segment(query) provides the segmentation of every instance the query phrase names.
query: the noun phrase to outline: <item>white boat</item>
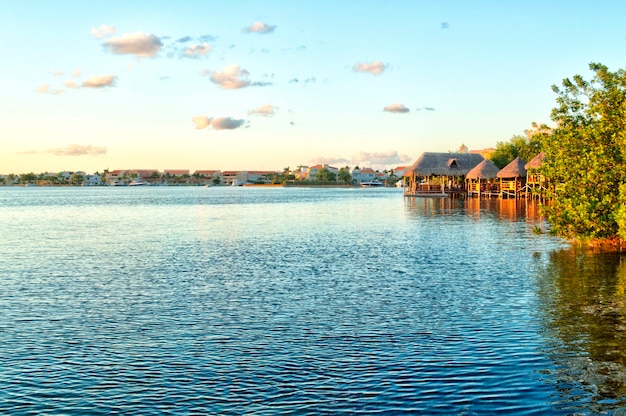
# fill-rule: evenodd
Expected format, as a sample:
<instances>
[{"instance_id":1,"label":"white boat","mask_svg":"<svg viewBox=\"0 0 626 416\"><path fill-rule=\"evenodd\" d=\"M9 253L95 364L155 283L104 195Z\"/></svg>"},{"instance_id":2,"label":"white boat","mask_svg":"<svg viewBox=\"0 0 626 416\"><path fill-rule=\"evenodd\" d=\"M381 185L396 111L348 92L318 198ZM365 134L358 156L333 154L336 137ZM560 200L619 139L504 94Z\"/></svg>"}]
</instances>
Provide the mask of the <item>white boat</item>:
<instances>
[{"instance_id":1,"label":"white boat","mask_svg":"<svg viewBox=\"0 0 626 416\"><path fill-rule=\"evenodd\" d=\"M144 186L148 185L148 183L141 180L133 180L127 185L132 186Z\"/></svg>"},{"instance_id":2,"label":"white boat","mask_svg":"<svg viewBox=\"0 0 626 416\"><path fill-rule=\"evenodd\" d=\"M231 185L232 186L243 186L243 183L237 180L234 180Z\"/></svg>"},{"instance_id":3,"label":"white boat","mask_svg":"<svg viewBox=\"0 0 626 416\"><path fill-rule=\"evenodd\" d=\"M362 187L381 187L385 186L384 183L381 182L377 180L373 180L375 181L371 181L363 182L359 185Z\"/></svg>"}]
</instances>

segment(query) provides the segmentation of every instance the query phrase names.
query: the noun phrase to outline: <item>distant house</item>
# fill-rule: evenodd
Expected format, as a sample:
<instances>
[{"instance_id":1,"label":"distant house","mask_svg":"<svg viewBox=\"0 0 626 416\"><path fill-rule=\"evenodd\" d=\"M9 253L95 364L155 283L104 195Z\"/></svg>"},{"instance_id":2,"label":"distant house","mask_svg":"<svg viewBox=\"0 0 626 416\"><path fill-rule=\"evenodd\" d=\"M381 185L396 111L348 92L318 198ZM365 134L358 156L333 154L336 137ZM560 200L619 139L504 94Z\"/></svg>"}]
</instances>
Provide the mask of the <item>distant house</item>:
<instances>
[{"instance_id":1,"label":"distant house","mask_svg":"<svg viewBox=\"0 0 626 416\"><path fill-rule=\"evenodd\" d=\"M99 186L103 185L102 178L103 177L99 174L90 174L84 176L83 183L84 186Z\"/></svg>"},{"instance_id":2,"label":"distant house","mask_svg":"<svg viewBox=\"0 0 626 416\"><path fill-rule=\"evenodd\" d=\"M541 192L546 190L547 186L547 179L537 170L542 166L545 155L542 151L529 161L525 166L526 172L527 170L526 187L527 191L534 196L539 196Z\"/></svg>"},{"instance_id":3,"label":"distant house","mask_svg":"<svg viewBox=\"0 0 626 416\"><path fill-rule=\"evenodd\" d=\"M376 176L376 171L370 168L364 168L360 169L355 168L351 172L352 179L355 184L360 184L364 182L369 182L375 180Z\"/></svg>"},{"instance_id":4,"label":"distant house","mask_svg":"<svg viewBox=\"0 0 626 416\"><path fill-rule=\"evenodd\" d=\"M270 183L272 176L277 174L279 172L273 171L247 171L247 181L254 183Z\"/></svg>"},{"instance_id":5,"label":"distant house","mask_svg":"<svg viewBox=\"0 0 626 416\"><path fill-rule=\"evenodd\" d=\"M171 182L179 184L183 183L187 183L190 177L190 170L180 169L166 169L163 173L164 182L169 183Z\"/></svg>"},{"instance_id":6,"label":"distant house","mask_svg":"<svg viewBox=\"0 0 626 416\"><path fill-rule=\"evenodd\" d=\"M313 181L317 180L317 173L324 168L337 175L339 170L338 168L330 166L327 164L317 164L319 165L312 166L308 168L307 179L307 180L311 180Z\"/></svg>"},{"instance_id":7,"label":"distant house","mask_svg":"<svg viewBox=\"0 0 626 416\"><path fill-rule=\"evenodd\" d=\"M217 179L219 184L222 182L221 171L219 170L196 170L192 175L191 182L198 184L214 184Z\"/></svg>"},{"instance_id":8,"label":"distant house","mask_svg":"<svg viewBox=\"0 0 626 416\"><path fill-rule=\"evenodd\" d=\"M471 153L444 153L424 152L412 166L408 168L404 176L406 180L405 195L413 195L417 196L426 195L436 195L445 196L451 193L465 192L465 176L484 159L483 155Z\"/></svg>"},{"instance_id":9,"label":"distant house","mask_svg":"<svg viewBox=\"0 0 626 416\"><path fill-rule=\"evenodd\" d=\"M248 182L248 176L246 171L224 171L221 173L222 181L223 185L229 185L242 184Z\"/></svg>"}]
</instances>

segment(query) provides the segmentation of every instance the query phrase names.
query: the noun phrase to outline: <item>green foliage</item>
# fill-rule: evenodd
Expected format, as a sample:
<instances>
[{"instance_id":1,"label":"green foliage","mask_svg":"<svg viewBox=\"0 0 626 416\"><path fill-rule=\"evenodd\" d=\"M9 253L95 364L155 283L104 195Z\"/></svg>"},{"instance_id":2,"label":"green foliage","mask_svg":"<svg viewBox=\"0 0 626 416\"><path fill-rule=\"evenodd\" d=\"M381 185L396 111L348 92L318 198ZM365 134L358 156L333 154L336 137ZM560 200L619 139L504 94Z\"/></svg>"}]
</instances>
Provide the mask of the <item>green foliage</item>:
<instances>
[{"instance_id":1,"label":"green foliage","mask_svg":"<svg viewBox=\"0 0 626 416\"><path fill-rule=\"evenodd\" d=\"M538 136L533 135L529 138L519 135L515 135L507 142L497 142L495 151L491 154L490 159L497 167L501 169L507 165L517 157L519 157L526 162L527 162L538 154L541 150L541 142Z\"/></svg>"},{"instance_id":2,"label":"green foliage","mask_svg":"<svg viewBox=\"0 0 626 416\"><path fill-rule=\"evenodd\" d=\"M316 180L320 182L333 182L337 180L337 175L333 172L326 168L323 168L319 169L316 176Z\"/></svg>"},{"instance_id":3,"label":"green foliage","mask_svg":"<svg viewBox=\"0 0 626 416\"><path fill-rule=\"evenodd\" d=\"M348 183L352 183L352 175L351 175L349 166L345 166L345 167L340 168L338 172L337 179L338 181Z\"/></svg>"},{"instance_id":4,"label":"green foliage","mask_svg":"<svg viewBox=\"0 0 626 416\"><path fill-rule=\"evenodd\" d=\"M553 86L553 90L557 95L557 107L552 110L552 118L558 126L551 135L543 137L543 149L545 156L540 172L554 184L550 191L551 203L544 208L553 233L567 237L582 239L600 239L626 235L626 195L624 153L626 149L626 74L623 69L611 73L604 65L590 63L590 68L595 74L591 81L586 81L579 75L563 80L562 87Z\"/></svg>"}]
</instances>

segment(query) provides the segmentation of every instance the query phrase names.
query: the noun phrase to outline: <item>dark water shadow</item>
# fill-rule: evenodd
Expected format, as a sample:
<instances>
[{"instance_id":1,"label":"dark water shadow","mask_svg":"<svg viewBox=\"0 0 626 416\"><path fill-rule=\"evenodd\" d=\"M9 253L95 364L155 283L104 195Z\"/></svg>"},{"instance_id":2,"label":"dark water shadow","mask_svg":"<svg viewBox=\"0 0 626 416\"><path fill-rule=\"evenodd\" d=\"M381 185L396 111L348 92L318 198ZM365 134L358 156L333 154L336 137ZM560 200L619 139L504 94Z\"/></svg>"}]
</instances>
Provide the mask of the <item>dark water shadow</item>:
<instances>
[{"instance_id":1,"label":"dark water shadow","mask_svg":"<svg viewBox=\"0 0 626 416\"><path fill-rule=\"evenodd\" d=\"M550 253L546 266L537 277L538 287L539 309L548 347L547 353L557 366L550 378L556 385L557 390L572 402L587 403L584 409L576 409L586 412L616 414L626 414L626 257L617 253L599 253L585 252L578 248L570 248Z\"/></svg>"}]
</instances>

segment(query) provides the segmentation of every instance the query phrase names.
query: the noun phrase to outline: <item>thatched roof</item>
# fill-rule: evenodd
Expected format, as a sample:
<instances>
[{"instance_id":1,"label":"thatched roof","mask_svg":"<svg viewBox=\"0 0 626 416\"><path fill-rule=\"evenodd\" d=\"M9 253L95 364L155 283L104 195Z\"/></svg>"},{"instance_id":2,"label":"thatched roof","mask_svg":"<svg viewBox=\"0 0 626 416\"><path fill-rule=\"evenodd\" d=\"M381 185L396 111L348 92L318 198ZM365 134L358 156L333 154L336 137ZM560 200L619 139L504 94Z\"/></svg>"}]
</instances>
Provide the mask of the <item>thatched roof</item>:
<instances>
[{"instance_id":1,"label":"thatched roof","mask_svg":"<svg viewBox=\"0 0 626 416\"><path fill-rule=\"evenodd\" d=\"M510 178L525 177L527 173L525 167L526 162L521 159L517 157L500 171L497 175L498 178Z\"/></svg>"},{"instance_id":2,"label":"thatched roof","mask_svg":"<svg viewBox=\"0 0 626 416\"><path fill-rule=\"evenodd\" d=\"M407 171L404 176L408 177L415 176L464 176L484 159L482 155L478 154L462 153L441 153L425 152L417 160Z\"/></svg>"},{"instance_id":3,"label":"thatched roof","mask_svg":"<svg viewBox=\"0 0 626 416\"><path fill-rule=\"evenodd\" d=\"M527 163L526 162L525 169L527 170L534 169L538 169L542 164L544 157L545 159L545 153L541 152L538 154Z\"/></svg>"},{"instance_id":4,"label":"thatched roof","mask_svg":"<svg viewBox=\"0 0 626 416\"><path fill-rule=\"evenodd\" d=\"M485 159L467 173L466 178L473 179L490 179L495 178L500 170L491 160Z\"/></svg>"}]
</instances>

